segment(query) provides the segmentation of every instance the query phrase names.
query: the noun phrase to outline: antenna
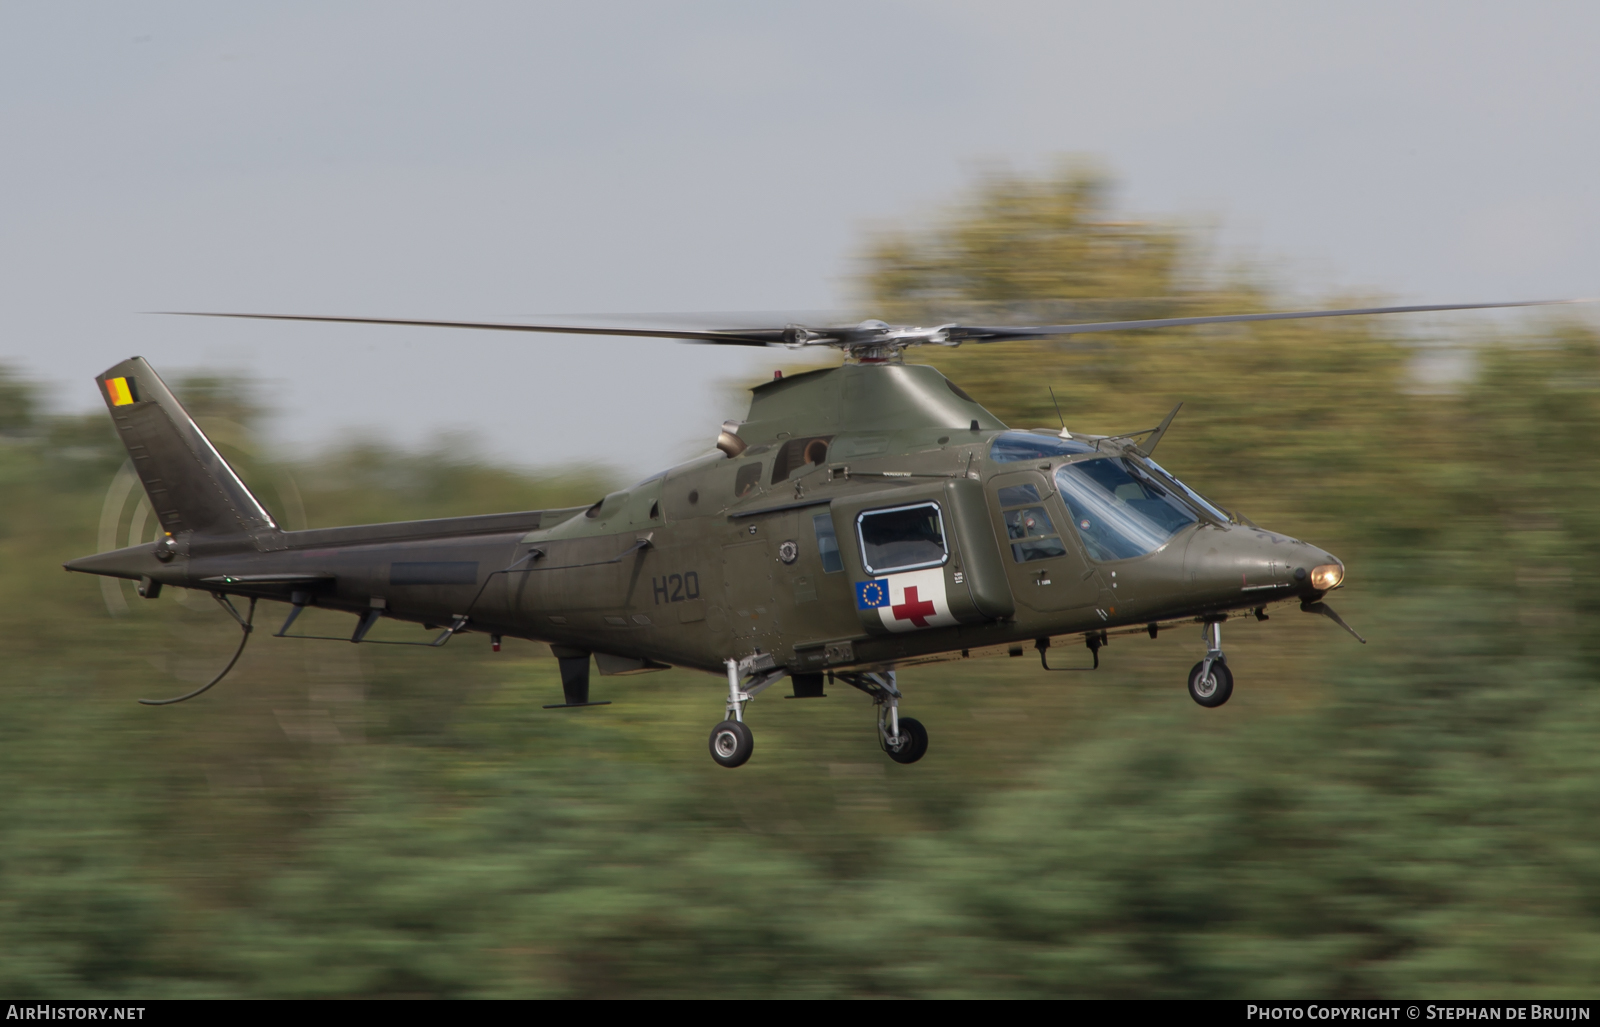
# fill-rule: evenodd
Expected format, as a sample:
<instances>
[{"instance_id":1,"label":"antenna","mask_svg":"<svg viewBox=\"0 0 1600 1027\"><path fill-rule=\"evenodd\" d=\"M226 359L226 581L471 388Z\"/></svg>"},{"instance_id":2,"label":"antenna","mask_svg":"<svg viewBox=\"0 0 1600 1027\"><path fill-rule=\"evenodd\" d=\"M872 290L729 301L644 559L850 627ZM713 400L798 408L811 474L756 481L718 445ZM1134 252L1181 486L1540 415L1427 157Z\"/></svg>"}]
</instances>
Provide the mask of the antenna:
<instances>
[{"instance_id":1,"label":"antenna","mask_svg":"<svg viewBox=\"0 0 1600 1027\"><path fill-rule=\"evenodd\" d=\"M1053 403L1058 414L1058 420L1061 424L1060 437L1066 439L1071 439L1072 436L1065 426L1058 401L1053 392L1053 387L1048 387Z\"/></svg>"}]
</instances>

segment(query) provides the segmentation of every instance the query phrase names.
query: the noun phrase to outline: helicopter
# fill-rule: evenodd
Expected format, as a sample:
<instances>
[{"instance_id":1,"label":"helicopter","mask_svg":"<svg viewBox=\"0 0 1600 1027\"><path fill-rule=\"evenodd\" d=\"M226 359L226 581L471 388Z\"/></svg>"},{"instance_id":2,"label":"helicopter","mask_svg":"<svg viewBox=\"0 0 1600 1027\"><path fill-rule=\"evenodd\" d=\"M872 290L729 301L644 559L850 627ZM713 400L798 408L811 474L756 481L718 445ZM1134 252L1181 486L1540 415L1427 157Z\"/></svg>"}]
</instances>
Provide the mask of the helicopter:
<instances>
[{"instance_id":1,"label":"helicopter","mask_svg":"<svg viewBox=\"0 0 1600 1027\"><path fill-rule=\"evenodd\" d=\"M170 586L209 593L242 631L231 661L209 682L182 696L139 701L156 707L193 699L223 680L245 651L261 600L290 607L273 637L441 647L460 634L487 634L496 652L506 636L546 643L559 664L563 709L609 705L591 698L591 677L647 673L678 666L725 676L724 718L711 731L707 748L721 767L739 767L755 750L746 707L760 693L787 678L794 698L822 698L829 683L844 683L873 699L879 745L893 762L912 765L926 755L930 736L921 721L900 714L899 670L931 662L1022 655L1031 646L1045 671L1094 671L1110 637L1200 625L1205 649L1187 677L1187 692L1204 709L1224 706L1235 688L1222 643L1222 626L1232 618L1269 619L1268 610L1293 603L1364 640L1325 600L1346 582L1344 563L1312 543L1267 530L1197 492L1153 459L1179 408L1154 427L1109 436L1008 426L932 366L904 363L906 349L1211 324L1531 306L1584 301L1550 300L1238 314L1040 326L789 324L736 328L613 327L297 315L181 312L196 316L663 338L722 345L838 348L844 363L757 384L745 419L723 422L709 451L586 506L291 531L281 529L146 360L132 356L97 376L98 387L159 523L159 540L68 561L66 570L133 580L146 600ZM350 636L316 636L293 631L308 606L354 615ZM384 619L415 623L439 633L427 641L397 642L368 638ZM1060 639L1083 641L1091 666L1051 666L1051 649Z\"/></svg>"}]
</instances>

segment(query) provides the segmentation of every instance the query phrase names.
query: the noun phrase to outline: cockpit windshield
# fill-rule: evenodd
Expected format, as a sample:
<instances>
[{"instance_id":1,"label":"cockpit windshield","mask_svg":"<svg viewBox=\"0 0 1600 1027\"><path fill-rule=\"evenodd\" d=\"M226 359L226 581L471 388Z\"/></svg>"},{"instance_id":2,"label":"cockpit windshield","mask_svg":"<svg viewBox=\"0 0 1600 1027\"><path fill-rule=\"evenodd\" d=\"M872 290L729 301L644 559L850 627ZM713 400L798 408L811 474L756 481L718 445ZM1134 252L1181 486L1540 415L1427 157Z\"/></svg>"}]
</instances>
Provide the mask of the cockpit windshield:
<instances>
[{"instance_id":1,"label":"cockpit windshield","mask_svg":"<svg viewBox=\"0 0 1600 1027\"><path fill-rule=\"evenodd\" d=\"M1145 462L1160 474L1165 481L1177 487L1192 503L1224 524L1230 523L1232 516L1206 499L1149 457L1145 457Z\"/></svg>"},{"instance_id":2,"label":"cockpit windshield","mask_svg":"<svg viewBox=\"0 0 1600 1027\"><path fill-rule=\"evenodd\" d=\"M990 459L1001 463L1049 459L1092 452L1094 447L1078 440L1018 431L1007 431L996 436L991 443Z\"/></svg>"},{"instance_id":3,"label":"cockpit windshield","mask_svg":"<svg viewBox=\"0 0 1600 1027\"><path fill-rule=\"evenodd\" d=\"M1128 457L1107 457L1060 465L1055 472L1055 482L1071 512L1074 524L1091 557L1100 561L1128 559L1154 551L1182 529L1199 521L1195 513L1175 494L1172 487Z\"/></svg>"}]
</instances>

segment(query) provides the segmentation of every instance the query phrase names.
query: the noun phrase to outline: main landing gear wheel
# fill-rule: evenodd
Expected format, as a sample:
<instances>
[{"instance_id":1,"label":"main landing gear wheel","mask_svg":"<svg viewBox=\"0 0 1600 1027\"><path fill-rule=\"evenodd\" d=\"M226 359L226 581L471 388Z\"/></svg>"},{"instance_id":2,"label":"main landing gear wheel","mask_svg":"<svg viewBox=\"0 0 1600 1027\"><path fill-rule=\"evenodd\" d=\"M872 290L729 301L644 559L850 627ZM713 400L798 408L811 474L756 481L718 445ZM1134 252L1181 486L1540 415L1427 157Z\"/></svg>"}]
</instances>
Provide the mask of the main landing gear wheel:
<instances>
[{"instance_id":1,"label":"main landing gear wheel","mask_svg":"<svg viewBox=\"0 0 1600 1027\"><path fill-rule=\"evenodd\" d=\"M712 758L721 766L729 768L739 767L749 759L753 751L753 734L743 722L729 719L719 724L713 730L709 739L709 747Z\"/></svg>"},{"instance_id":2,"label":"main landing gear wheel","mask_svg":"<svg viewBox=\"0 0 1600 1027\"><path fill-rule=\"evenodd\" d=\"M884 747L891 759L900 764L911 764L917 762L926 754L929 743L928 732L920 722L914 718L902 717L898 722L900 735L898 740L886 740Z\"/></svg>"},{"instance_id":3,"label":"main landing gear wheel","mask_svg":"<svg viewBox=\"0 0 1600 1027\"><path fill-rule=\"evenodd\" d=\"M1211 708L1219 707L1227 702L1233 690L1233 677L1226 663L1218 659L1212 659L1208 671L1205 660L1198 662L1191 670L1188 680L1188 690L1192 699L1202 707Z\"/></svg>"}]
</instances>

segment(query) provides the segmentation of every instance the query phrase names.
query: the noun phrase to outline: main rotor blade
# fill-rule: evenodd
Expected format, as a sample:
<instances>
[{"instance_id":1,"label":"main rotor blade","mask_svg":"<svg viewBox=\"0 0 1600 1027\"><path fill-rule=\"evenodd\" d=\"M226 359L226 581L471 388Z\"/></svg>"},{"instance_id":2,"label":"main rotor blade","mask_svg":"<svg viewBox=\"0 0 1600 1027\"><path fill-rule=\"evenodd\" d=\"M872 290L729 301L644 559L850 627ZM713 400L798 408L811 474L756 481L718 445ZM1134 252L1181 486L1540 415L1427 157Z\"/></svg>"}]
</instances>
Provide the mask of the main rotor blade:
<instances>
[{"instance_id":1,"label":"main rotor blade","mask_svg":"<svg viewBox=\"0 0 1600 1027\"><path fill-rule=\"evenodd\" d=\"M682 328L659 326L624 327L571 324L542 324L220 312L164 312L178 315L288 321L453 328L563 334L658 338L727 345L754 346L789 345L832 345L852 351L871 351L884 346L895 348L938 342L942 344L1047 338L1070 335L1212 324L1420 312L1436 312L1542 306L1595 302L1587 299L1424 305L1222 315L1034 326L980 326L952 324L929 329L887 325L878 321L866 321L854 326L834 326L811 329L796 324L742 328Z\"/></svg>"},{"instance_id":2,"label":"main rotor blade","mask_svg":"<svg viewBox=\"0 0 1600 1027\"><path fill-rule=\"evenodd\" d=\"M1450 311L1590 303L1594 299L1573 299L1490 303L1423 305L1206 316L1023 327L995 326L957 326L950 329L950 338L981 343L1013 339L1045 338L1054 336L1209 324L1420 312Z\"/></svg>"},{"instance_id":3,"label":"main rotor blade","mask_svg":"<svg viewBox=\"0 0 1600 1027\"><path fill-rule=\"evenodd\" d=\"M163 311L172 315L311 322L436 327L565 334L575 334L675 339L696 342L751 346L766 346L785 342L786 330L782 328L732 329L706 331L690 329L601 327L594 326L399 319L333 316L256 314L248 313Z\"/></svg>"}]
</instances>

